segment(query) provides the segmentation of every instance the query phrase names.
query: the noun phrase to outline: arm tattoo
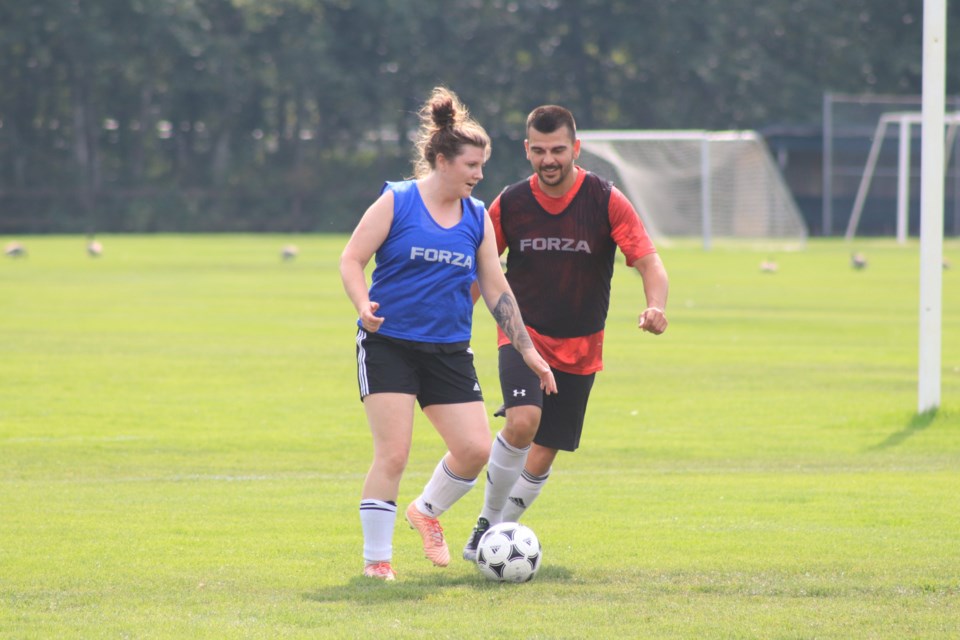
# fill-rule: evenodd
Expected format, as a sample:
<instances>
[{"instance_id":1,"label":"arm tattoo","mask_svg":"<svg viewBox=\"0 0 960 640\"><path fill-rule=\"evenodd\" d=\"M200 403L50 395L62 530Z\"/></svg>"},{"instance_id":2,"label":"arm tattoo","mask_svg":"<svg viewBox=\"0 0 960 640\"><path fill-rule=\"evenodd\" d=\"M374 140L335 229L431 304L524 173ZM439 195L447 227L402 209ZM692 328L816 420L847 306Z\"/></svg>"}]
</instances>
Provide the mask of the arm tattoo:
<instances>
[{"instance_id":1,"label":"arm tattoo","mask_svg":"<svg viewBox=\"0 0 960 640\"><path fill-rule=\"evenodd\" d=\"M502 329L513 345L519 351L532 347L532 342L523 324L521 315L516 302L510 294L505 292L501 296L493 310L493 315L497 323Z\"/></svg>"}]
</instances>

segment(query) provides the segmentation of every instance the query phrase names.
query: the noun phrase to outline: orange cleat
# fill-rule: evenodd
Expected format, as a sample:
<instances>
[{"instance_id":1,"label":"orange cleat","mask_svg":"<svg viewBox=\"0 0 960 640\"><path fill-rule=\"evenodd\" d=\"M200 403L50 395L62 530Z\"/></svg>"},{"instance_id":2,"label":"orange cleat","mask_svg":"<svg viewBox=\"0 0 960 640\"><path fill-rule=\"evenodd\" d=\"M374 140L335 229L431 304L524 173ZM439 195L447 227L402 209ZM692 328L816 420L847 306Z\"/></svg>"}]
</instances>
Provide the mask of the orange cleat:
<instances>
[{"instance_id":1,"label":"orange cleat","mask_svg":"<svg viewBox=\"0 0 960 640\"><path fill-rule=\"evenodd\" d=\"M411 527L417 530L422 537L425 556L436 566L445 567L449 564L450 556L448 548L443 535L443 530L438 520L422 514L416 507L414 502L409 505L406 511L406 518Z\"/></svg>"}]
</instances>

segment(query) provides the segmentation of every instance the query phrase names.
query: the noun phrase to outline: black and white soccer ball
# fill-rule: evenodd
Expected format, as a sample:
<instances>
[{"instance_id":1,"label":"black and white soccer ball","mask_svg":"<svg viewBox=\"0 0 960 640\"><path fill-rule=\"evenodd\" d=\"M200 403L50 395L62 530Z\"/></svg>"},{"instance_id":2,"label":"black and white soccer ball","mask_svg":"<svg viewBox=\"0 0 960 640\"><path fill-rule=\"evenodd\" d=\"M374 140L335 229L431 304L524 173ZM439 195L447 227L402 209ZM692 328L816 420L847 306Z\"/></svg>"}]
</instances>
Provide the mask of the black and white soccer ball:
<instances>
[{"instance_id":1,"label":"black and white soccer ball","mask_svg":"<svg viewBox=\"0 0 960 640\"><path fill-rule=\"evenodd\" d=\"M541 563L542 555L541 545L535 533L527 526L514 522L507 522L491 526L479 540L476 559L477 565L482 575L491 580L502 582L526 582L532 580L538 571Z\"/></svg>"}]
</instances>

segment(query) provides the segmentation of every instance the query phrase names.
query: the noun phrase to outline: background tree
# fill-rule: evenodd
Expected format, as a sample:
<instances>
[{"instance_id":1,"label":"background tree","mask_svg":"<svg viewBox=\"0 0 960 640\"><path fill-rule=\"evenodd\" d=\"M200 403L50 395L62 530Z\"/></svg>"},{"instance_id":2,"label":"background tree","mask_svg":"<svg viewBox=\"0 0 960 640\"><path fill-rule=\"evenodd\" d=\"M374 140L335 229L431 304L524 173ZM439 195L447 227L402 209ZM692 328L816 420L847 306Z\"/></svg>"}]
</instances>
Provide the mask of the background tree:
<instances>
[{"instance_id":1,"label":"background tree","mask_svg":"<svg viewBox=\"0 0 960 640\"><path fill-rule=\"evenodd\" d=\"M481 0L164 0L52 0L42 3L4 3L0 8L0 233L195 230L325 231L350 229L385 179L409 175L410 136L417 126L416 109L432 87L441 83L456 90L494 137L494 155L477 195L490 201L503 185L526 175L521 145L525 115L537 103L556 102L572 108L582 128L762 128L784 124L819 125L823 92L919 94L921 83L922 4L914 0L766 0ZM948 92L958 91L958 71L949 69ZM958 24L960 5L949 5L950 26ZM950 60L960 51L956 38L948 40Z\"/></svg>"}]
</instances>

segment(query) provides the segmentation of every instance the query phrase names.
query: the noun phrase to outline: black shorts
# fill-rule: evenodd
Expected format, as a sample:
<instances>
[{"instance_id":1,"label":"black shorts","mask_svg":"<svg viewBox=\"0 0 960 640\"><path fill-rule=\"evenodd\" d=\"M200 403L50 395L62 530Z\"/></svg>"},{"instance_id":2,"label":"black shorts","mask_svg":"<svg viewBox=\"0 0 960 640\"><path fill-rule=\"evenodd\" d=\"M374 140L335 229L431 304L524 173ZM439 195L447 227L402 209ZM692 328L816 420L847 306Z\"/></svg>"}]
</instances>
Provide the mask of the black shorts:
<instances>
[{"instance_id":1,"label":"black shorts","mask_svg":"<svg viewBox=\"0 0 960 640\"><path fill-rule=\"evenodd\" d=\"M484 400L473 363L473 353L468 343L442 344L412 342L369 333L361 328L357 334L358 381L361 401L369 394L388 392L411 394L416 396L421 407L437 404L457 404Z\"/></svg>"},{"instance_id":2,"label":"black shorts","mask_svg":"<svg viewBox=\"0 0 960 640\"><path fill-rule=\"evenodd\" d=\"M575 451L579 446L587 404L596 373L585 375L570 374L552 368L558 389L558 394L544 395L537 375L527 366L519 352L511 345L505 345L499 349L499 373L505 408L528 405L539 406L542 410L541 420L534 442L545 447L567 451Z\"/></svg>"}]
</instances>

